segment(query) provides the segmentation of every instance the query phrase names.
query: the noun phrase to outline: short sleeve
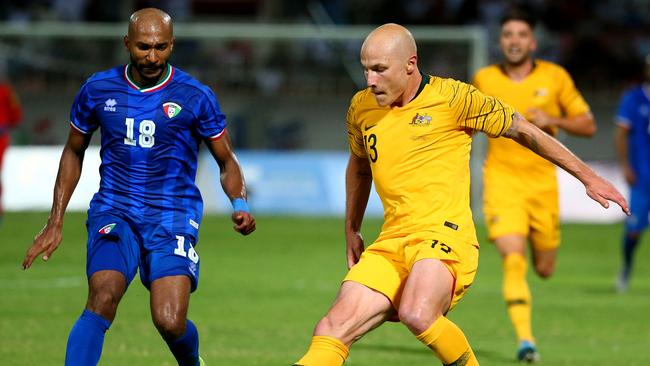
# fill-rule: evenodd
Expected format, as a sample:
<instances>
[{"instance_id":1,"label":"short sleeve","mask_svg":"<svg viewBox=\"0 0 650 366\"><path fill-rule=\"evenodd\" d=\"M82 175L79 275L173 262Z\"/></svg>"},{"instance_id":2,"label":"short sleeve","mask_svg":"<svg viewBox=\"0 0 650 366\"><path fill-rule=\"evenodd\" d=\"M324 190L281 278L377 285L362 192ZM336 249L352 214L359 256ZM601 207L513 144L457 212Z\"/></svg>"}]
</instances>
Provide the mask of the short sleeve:
<instances>
[{"instance_id":1,"label":"short sleeve","mask_svg":"<svg viewBox=\"0 0 650 366\"><path fill-rule=\"evenodd\" d=\"M366 158L366 153L363 141L363 135L361 131L359 122L357 120L357 114L356 112L359 101L359 94L356 94L352 99L349 106L346 119L347 127L348 141L350 152L359 157Z\"/></svg>"},{"instance_id":2,"label":"short sleeve","mask_svg":"<svg viewBox=\"0 0 650 366\"><path fill-rule=\"evenodd\" d=\"M485 95L473 86L468 84L453 80L450 83L450 98L449 105L453 112L457 121L459 127L466 128L483 132L492 137L500 136L509 129L515 112L514 108L493 97Z\"/></svg>"},{"instance_id":3,"label":"short sleeve","mask_svg":"<svg viewBox=\"0 0 650 366\"><path fill-rule=\"evenodd\" d=\"M206 139L210 139L212 140L220 138L224 133L226 126L226 116L222 113L215 94L207 86L203 91L197 102L197 106L198 110L196 111L197 121L197 129L200 136Z\"/></svg>"},{"instance_id":4,"label":"short sleeve","mask_svg":"<svg viewBox=\"0 0 650 366\"><path fill-rule=\"evenodd\" d=\"M560 87L558 98L562 110L567 117L573 117L581 115L590 111L590 107L577 89L571 77L566 70L560 67L557 81Z\"/></svg>"},{"instance_id":5,"label":"short sleeve","mask_svg":"<svg viewBox=\"0 0 650 366\"><path fill-rule=\"evenodd\" d=\"M88 83L85 83L81 88L77 94L72 105L70 115L70 122L75 129L85 134L92 134L100 126L94 112L94 103L92 100L91 89Z\"/></svg>"},{"instance_id":6,"label":"short sleeve","mask_svg":"<svg viewBox=\"0 0 650 366\"><path fill-rule=\"evenodd\" d=\"M634 102L633 93L628 91L622 97L616 114L616 118L615 123L620 126L630 129L632 128L632 122L634 119L634 107L635 103Z\"/></svg>"}]
</instances>

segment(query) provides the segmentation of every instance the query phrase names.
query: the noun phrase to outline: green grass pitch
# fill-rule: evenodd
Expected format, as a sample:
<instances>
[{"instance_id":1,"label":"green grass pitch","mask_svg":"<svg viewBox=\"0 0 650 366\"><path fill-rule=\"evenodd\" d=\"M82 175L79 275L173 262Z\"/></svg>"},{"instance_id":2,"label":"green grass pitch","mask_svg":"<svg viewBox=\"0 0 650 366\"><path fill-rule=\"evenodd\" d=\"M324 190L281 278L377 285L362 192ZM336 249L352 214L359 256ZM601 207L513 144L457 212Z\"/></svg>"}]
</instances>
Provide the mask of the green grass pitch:
<instances>
[{"instance_id":1,"label":"green grass pitch","mask_svg":"<svg viewBox=\"0 0 650 366\"><path fill-rule=\"evenodd\" d=\"M257 217L258 229L251 237L242 237L232 231L228 218L208 215L203 222L198 250L202 262L199 288L191 299L190 316L200 329L201 353L209 365L256 366L289 365L302 355L308 345L314 324L328 308L346 271L341 218ZM619 243L622 225L564 225L563 244L555 277L543 281L529 272L534 304L533 323L544 365L554 366L567 365L650 365L650 242L641 243L637 258L637 266L628 294L618 294L612 289L619 263ZM46 213L6 213L0 232L0 365L62 365L68 331L82 310L86 298L85 259L85 214L67 214L63 242L47 264L38 259L29 271L21 271L20 264L26 249L47 218ZM484 231L479 229L479 238L482 244L479 272L472 288L450 316L465 331L482 365L513 365L515 352L514 336L501 297L501 269L497 252L485 239ZM120 306L116 319L106 337L101 365L174 365L174 360L150 321L148 294L136 277ZM388 323L369 334L353 346L346 366L440 365L436 358L400 324ZM368 242L376 237L381 222L367 219L363 229Z\"/></svg>"}]
</instances>

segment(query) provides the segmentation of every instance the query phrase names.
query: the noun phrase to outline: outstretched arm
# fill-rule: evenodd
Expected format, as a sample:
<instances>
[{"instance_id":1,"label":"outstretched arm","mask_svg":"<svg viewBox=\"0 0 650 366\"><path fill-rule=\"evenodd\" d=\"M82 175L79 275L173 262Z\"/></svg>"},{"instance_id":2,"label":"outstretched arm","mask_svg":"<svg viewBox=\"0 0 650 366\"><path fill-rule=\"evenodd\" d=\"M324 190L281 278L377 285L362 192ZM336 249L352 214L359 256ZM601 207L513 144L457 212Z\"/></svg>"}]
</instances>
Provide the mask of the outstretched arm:
<instances>
[{"instance_id":1,"label":"outstretched arm","mask_svg":"<svg viewBox=\"0 0 650 366\"><path fill-rule=\"evenodd\" d=\"M50 214L46 224L39 234L35 237L32 245L28 250L22 264L23 269L28 269L39 254L44 253L43 260L47 261L60 244L62 237L61 233L62 229L65 210L80 178L84 156L92 135L87 134L83 134L73 128L71 128L67 141L62 153L59 167L54 189L53 202Z\"/></svg>"},{"instance_id":2,"label":"outstretched arm","mask_svg":"<svg viewBox=\"0 0 650 366\"><path fill-rule=\"evenodd\" d=\"M630 214L629 207L626 201L614 186L606 180L596 174L592 169L576 156L557 140L551 136L545 133L533 124L528 122L516 112L511 126L504 136L512 139L560 167L581 181L585 187L588 196L599 203L605 208L609 207L609 201L616 202L626 214Z\"/></svg>"},{"instance_id":3,"label":"outstretched arm","mask_svg":"<svg viewBox=\"0 0 650 366\"><path fill-rule=\"evenodd\" d=\"M206 143L211 153L215 159L220 169L220 179L222 187L224 191L233 204L234 210L231 218L234 223L234 230L244 235L248 235L254 231L256 227L255 219L248 210L246 202L246 190L244 178L239 164L233 150L228 133L225 131L218 139L207 141Z\"/></svg>"},{"instance_id":4,"label":"outstretched arm","mask_svg":"<svg viewBox=\"0 0 650 366\"><path fill-rule=\"evenodd\" d=\"M363 218L369 197L372 181L372 174L368 159L359 157L351 152L346 172L346 200L345 223L346 252L348 269L357 263L364 249L364 243L360 231Z\"/></svg>"}]
</instances>

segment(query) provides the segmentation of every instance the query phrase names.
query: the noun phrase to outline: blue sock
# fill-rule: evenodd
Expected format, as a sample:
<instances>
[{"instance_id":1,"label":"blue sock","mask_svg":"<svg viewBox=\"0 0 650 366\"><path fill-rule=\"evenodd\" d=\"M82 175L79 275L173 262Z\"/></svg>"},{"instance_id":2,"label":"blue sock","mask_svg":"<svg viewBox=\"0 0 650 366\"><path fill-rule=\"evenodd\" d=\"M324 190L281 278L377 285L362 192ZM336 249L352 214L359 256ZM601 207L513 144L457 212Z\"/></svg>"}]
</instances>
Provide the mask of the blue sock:
<instances>
[{"instance_id":1,"label":"blue sock","mask_svg":"<svg viewBox=\"0 0 650 366\"><path fill-rule=\"evenodd\" d=\"M198 332L194 324L188 319L186 322L186 332L180 337L171 341L167 341L169 348L176 359L179 366L199 366L199 339Z\"/></svg>"},{"instance_id":2,"label":"blue sock","mask_svg":"<svg viewBox=\"0 0 650 366\"><path fill-rule=\"evenodd\" d=\"M631 271L634 253L639 240L638 236L634 235L625 235L624 239L623 248L623 255L624 263L623 274L624 278L628 278Z\"/></svg>"},{"instance_id":3,"label":"blue sock","mask_svg":"<svg viewBox=\"0 0 650 366\"><path fill-rule=\"evenodd\" d=\"M88 310L84 310L82 314L71 329L67 343L65 363L66 366L80 366L97 365L101 355L105 333L111 324L108 320Z\"/></svg>"}]
</instances>

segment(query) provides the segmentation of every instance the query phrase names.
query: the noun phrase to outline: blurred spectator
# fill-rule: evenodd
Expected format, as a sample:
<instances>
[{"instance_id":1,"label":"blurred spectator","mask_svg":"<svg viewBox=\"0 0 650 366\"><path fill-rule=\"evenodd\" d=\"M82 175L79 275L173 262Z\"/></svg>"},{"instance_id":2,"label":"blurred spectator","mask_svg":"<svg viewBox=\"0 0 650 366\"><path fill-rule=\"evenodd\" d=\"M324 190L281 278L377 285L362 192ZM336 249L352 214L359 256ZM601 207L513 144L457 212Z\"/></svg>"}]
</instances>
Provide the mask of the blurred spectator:
<instances>
[{"instance_id":1,"label":"blurred spectator","mask_svg":"<svg viewBox=\"0 0 650 366\"><path fill-rule=\"evenodd\" d=\"M123 20L122 7L122 0L105 1L99 0L89 0L86 9L86 20L94 22L117 22Z\"/></svg>"},{"instance_id":2,"label":"blurred spectator","mask_svg":"<svg viewBox=\"0 0 650 366\"><path fill-rule=\"evenodd\" d=\"M11 84L6 80L0 79L0 174L1 172L4 153L9 145L10 141L10 131L18 125L22 118L22 110L17 96ZM1 202L2 186L0 181L0 219L1 221L3 211Z\"/></svg>"},{"instance_id":3,"label":"blurred spectator","mask_svg":"<svg viewBox=\"0 0 650 366\"><path fill-rule=\"evenodd\" d=\"M187 22L191 20L192 14L192 1L188 0L140 0L136 2L136 8L155 7L163 10L172 16L175 20L175 22Z\"/></svg>"},{"instance_id":4,"label":"blurred spectator","mask_svg":"<svg viewBox=\"0 0 650 366\"><path fill-rule=\"evenodd\" d=\"M77 22L85 20L85 11L88 4L88 0L55 0L53 3L53 8L55 16L58 20L67 21Z\"/></svg>"},{"instance_id":5,"label":"blurred spectator","mask_svg":"<svg viewBox=\"0 0 650 366\"><path fill-rule=\"evenodd\" d=\"M0 3L0 19L18 23L23 23L38 19L39 19L43 10L47 8L48 2L45 0L5 0Z\"/></svg>"}]
</instances>

